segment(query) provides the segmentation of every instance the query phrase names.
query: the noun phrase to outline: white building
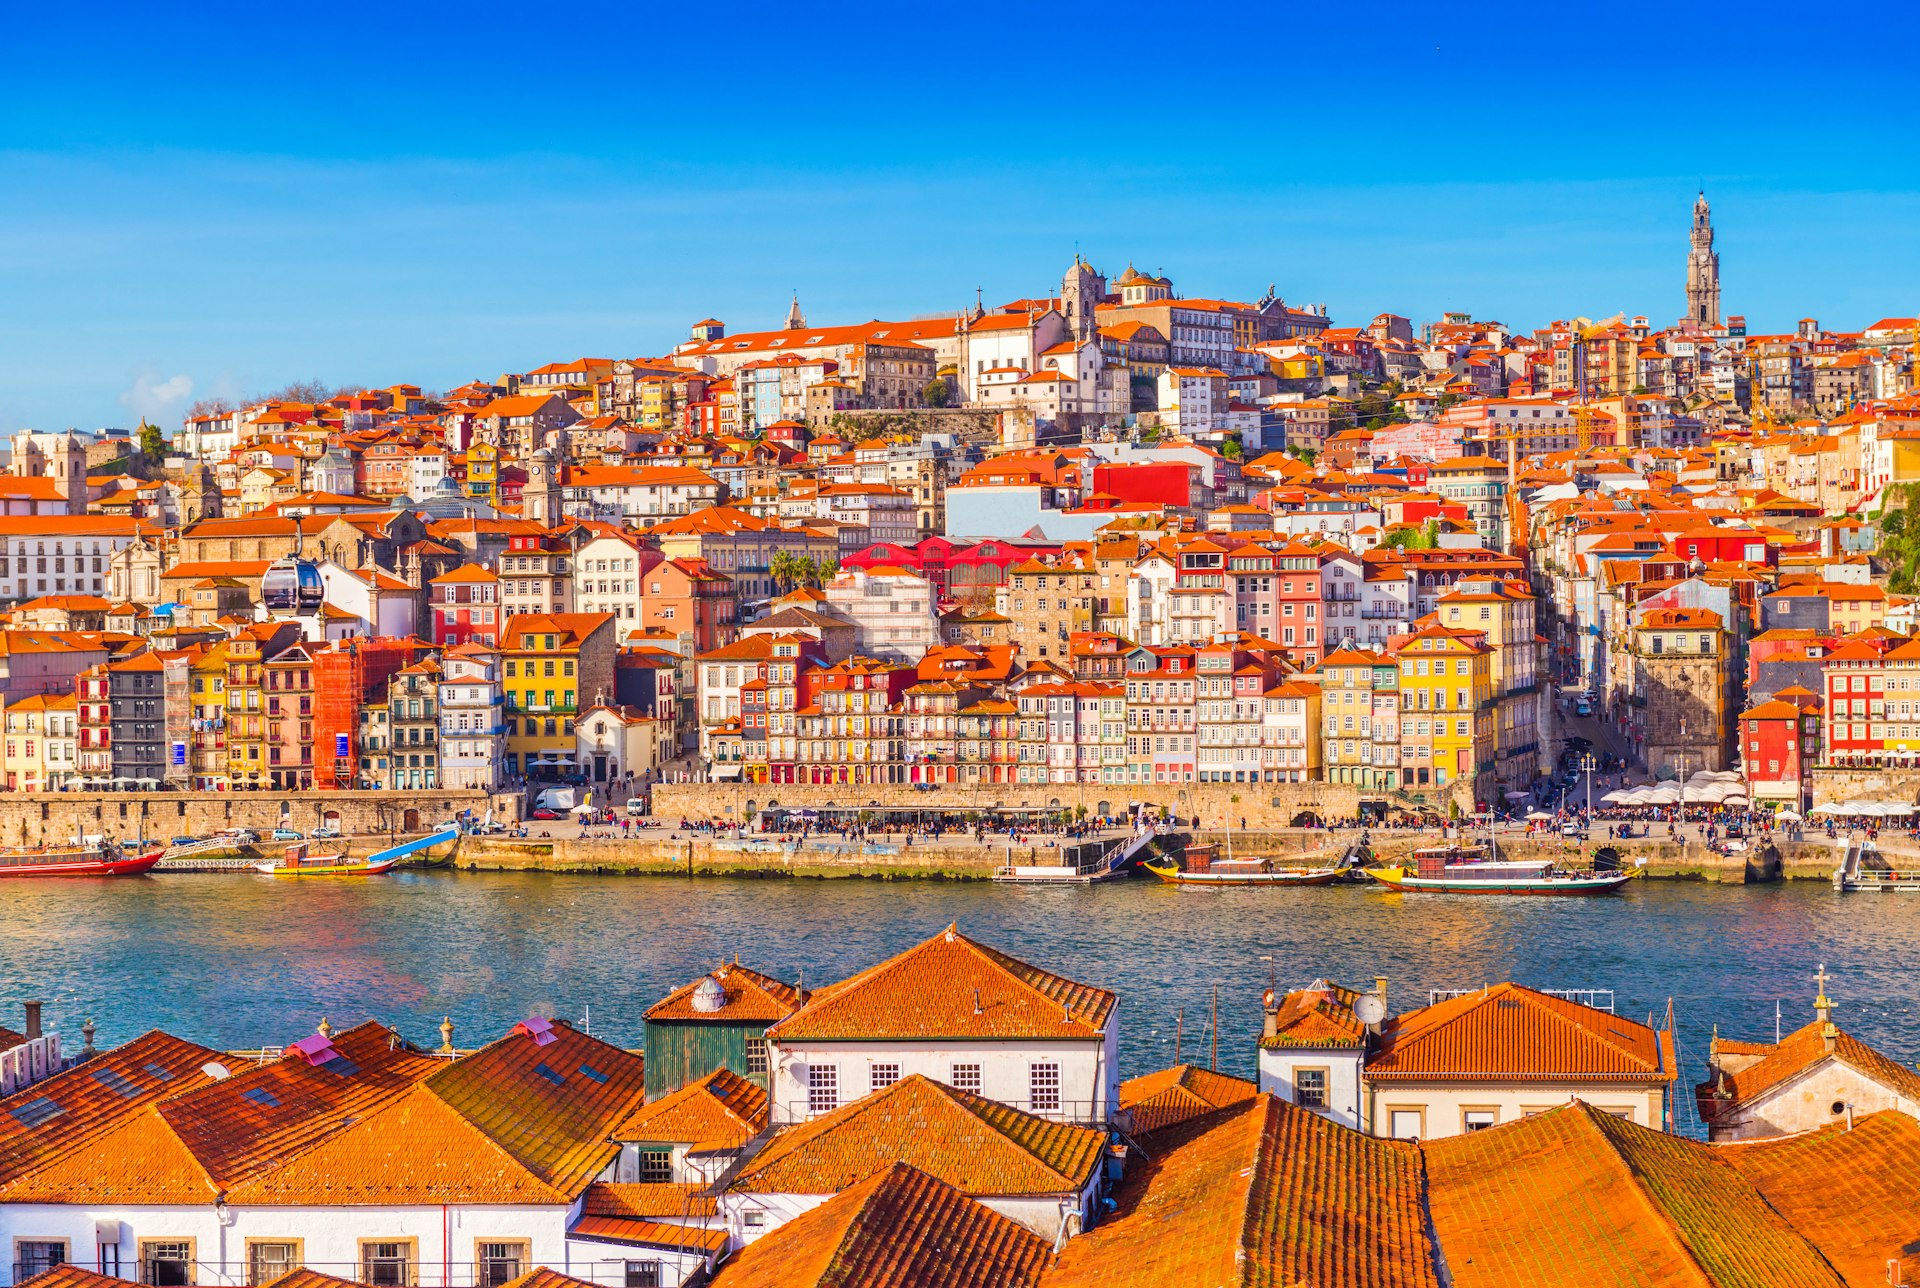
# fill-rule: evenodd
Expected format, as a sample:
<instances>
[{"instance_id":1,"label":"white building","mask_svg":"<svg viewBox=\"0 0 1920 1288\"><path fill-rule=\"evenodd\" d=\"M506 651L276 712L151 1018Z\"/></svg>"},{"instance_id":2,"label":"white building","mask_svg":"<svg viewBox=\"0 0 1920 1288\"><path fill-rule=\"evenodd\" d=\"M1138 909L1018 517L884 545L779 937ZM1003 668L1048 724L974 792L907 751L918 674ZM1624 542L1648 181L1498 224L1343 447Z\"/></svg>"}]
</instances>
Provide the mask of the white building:
<instances>
[{"instance_id":1,"label":"white building","mask_svg":"<svg viewBox=\"0 0 1920 1288\"><path fill-rule=\"evenodd\" d=\"M79 593L102 595L108 590L109 561L143 532L158 537L158 527L118 516L76 515L63 517L0 516L0 600L25 600L48 594Z\"/></svg>"},{"instance_id":2,"label":"white building","mask_svg":"<svg viewBox=\"0 0 1920 1288\"><path fill-rule=\"evenodd\" d=\"M725 499L725 486L701 469L673 466L582 466L568 467L560 484L564 515L582 519L656 521L687 514L718 504Z\"/></svg>"},{"instance_id":3,"label":"white building","mask_svg":"<svg viewBox=\"0 0 1920 1288\"><path fill-rule=\"evenodd\" d=\"M1370 1135L1429 1140L1471 1132L1534 1115L1576 1099L1650 1129L1665 1126L1667 1097L1678 1074L1673 1034L1576 1000L1507 983L1435 997L1431 1005L1385 1019L1386 979L1377 979L1368 993L1320 981L1269 1003L1259 1051L1259 1088Z\"/></svg>"},{"instance_id":4,"label":"white building","mask_svg":"<svg viewBox=\"0 0 1920 1288\"><path fill-rule=\"evenodd\" d=\"M856 629L855 652L866 656L917 663L927 651L942 642L932 586L926 579L899 567L883 566L874 569L843 569L824 589L830 610L853 623Z\"/></svg>"},{"instance_id":5,"label":"white building","mask_svg":"<svg viewBox=\"0 0 1920 1288\"><path fill-rule=\"evenodd\" d=\"M407 637L419 633L422 625L419 619L419 593L415 587L376 568L357 571L328 560L320 563L319 568L326 590L326 604L349 615L359 624L361 633L376 637Z\"/></svg>"},{"instance_id":6,"label":"white building","mask_svg":"<svg viewBox=\"0 0 1920 1288\"><path fill-rule=\"evenodd\" d=\"M475 642L467 642L444 652L438 692L440 720L440 771L442 784L449 789L495 791L505 784L502 771L506 747L504 694L501 685L501 657L497 651Z\"/></svg>"},{"instance_id":7,"label":"white building","mask_svg":"<svg viewBox=\"0 0 1920 1288\"><path fill-rule=\"evenodd\" d=\"M798 1011L769 1028L772 1118L776 1125L815 1118L914 1074L1053 1120L1104 1125L1117 1098L1117 999L1113 993L1049 974L968 939L952 928L809 999Z\"/></svg>"}]
</instances>

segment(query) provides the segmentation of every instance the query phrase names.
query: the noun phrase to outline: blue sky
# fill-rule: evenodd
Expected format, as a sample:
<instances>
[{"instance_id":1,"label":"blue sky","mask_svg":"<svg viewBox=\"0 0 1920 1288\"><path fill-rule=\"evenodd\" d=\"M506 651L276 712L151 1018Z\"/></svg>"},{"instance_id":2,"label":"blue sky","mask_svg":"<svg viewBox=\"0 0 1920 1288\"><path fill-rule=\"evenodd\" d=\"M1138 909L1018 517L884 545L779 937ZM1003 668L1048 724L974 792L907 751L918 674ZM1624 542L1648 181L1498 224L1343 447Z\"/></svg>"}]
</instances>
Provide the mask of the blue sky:
<instances>
[{"instance_id":1,"label":"blue sky","mask_svg":"<svg viewBox=\"0 0 1920 1288\"><path fill-rule=\"evenodd\" d=\"M1877 12L1872 32L1762 5L1728 10L1633 3L1570 14L1554 6L1475 11L1427 5L1221 7L728 7L318 7L95 7L81 27L49 5L11 15L14 48L37 51L0 77L0 429L172 423L194 397L254 393L296 379L440 387L568 357L659 354L707 314L741 330L777 324L794 289L815 323L908 315L1047 290L1078 248L1099 267L1163 269L1184 293L1326 302L1341 323L1389 310L1423 320L1452 307L1526 327L1569 315L1679 315L1688 208L1699 183L1714 201L1728 310L1774 330L1805 314L1842 328L1920 309L1920 144L1898 99L1919 20L1898 6Z\"/></svg>"}]
</instances>

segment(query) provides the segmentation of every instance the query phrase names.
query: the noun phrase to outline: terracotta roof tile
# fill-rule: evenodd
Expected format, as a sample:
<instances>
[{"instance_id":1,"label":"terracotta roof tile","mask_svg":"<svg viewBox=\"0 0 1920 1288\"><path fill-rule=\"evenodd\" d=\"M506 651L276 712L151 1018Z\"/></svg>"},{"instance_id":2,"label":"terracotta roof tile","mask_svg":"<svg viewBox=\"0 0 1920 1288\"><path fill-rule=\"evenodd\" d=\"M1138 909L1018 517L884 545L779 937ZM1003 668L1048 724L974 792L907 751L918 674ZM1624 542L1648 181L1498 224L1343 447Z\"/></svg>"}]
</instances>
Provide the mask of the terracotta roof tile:
<instances>
[{"instance_id":1,"label":"terracotta roof tile","mask_svg":"<svg viewBox=\"0 0 1920 1288\"><path fill-rule=\"evenodd\" d=\"M752 1192L812 1194L836 1192L894 1161L903 1160L970 1195L1024 1195L1061 1193L1081 1189L1099 1162L1105 1142L1104 1132L1053 1122L915 1075L816 1119L782 1130L736 1177L731 1188Z\"/></svg>"},{"instance_id":2,"label":"terracotta roof tile","mask_svg":"<svg viewBox=\"0 0 1920 1288\"><path fill-rule=\"evenodd\" d=\"M1383 1024L1379 1049L1368 1061L1368 1078L1377 1080L1496 1076L1532 1080L1617 1080L1625 1082L1669 1082L1676 1076L1671 1034L1606 1012L1506 982L1394 1017Z\"/></svg>"},{"instance_id":3,"label":"terracotta roof tile","mask_svg":"<svg viewBox=\"0 0 1920 1288\"><path fill-rule=\"evenodd\" d=\"M1920 1227L1920 1188L1913 1181L1920 1173L1920 1122L1904 1112L1884 1111L1859 1119L1851 1129L1842 1124L1784 1139L1723 1147L1722 1154L1801 1235L1811 1241L1851 1285L1884 1283L1887 1262L1904 1257Z\"/></svg>"},{"instance_id":4,"label":"terracotta roof tile","mask_svg":"<svg viewBox=\"0 0 1920 1288\"><path fill-rule=\"evenodd\" d=\"M1458 1288L1592 1288L1596 1284L1697 1286L1701 1288L1814 1288L1843 1282L1820 1254L1785 1221L1714 1147L1638 1126L1579 1102L1498 1127L1425 1144L1432 1220Z\"/></svg>"},{"instance_id":5,"label":"terracotta roof tile","mask_svg":"<svg viewBox=\"0 0 1920 1288\"><path fill-rule=\"evenodd\" d=\"M605 1216L581 1215L568 1233L600 1241L611 1241L645 1246L683 1249L715 1254L724 1251L730 1239L725 1229L707 1229L667 1222Z\"/></svg>"},{"instance_id":6,"label":"terracotta roof tile","mask_svg":"<svg viewBox=\"0 0 1920 1288\"><path fill-rule=\"evenodd\" d=\"M765 1088L722 1067L656 1101L639 1106L612 1130L613 1140L684 1144L699 1152L738 1149L765 1130L769 1116L769 1099Z\"/></svg>"},{"instance_id":7,"label":"terracotta roof tile","mask_svg":"<svg viewBox=\"0 0 1920 1288\"><path fill-rule=\"evenodd\" d=\"M1114 993L1057 976L965 937L952 928L859 974L815 992L800 1010L771 1028L768 1035L783 1040L881 1040L889 1038L991 1039L995 1038L1098 1039L1117 1002Z\"/></svg>"},{"instance_id":8,"label":"terracotta roof tile","mask_svg":"<svg viewBox=\"0 0 1920 1288\"><path fill-rule=\"evenodd\" d=\"M1696 1099L1703 1117L1711 1121L1737 1116L1740 1108L1829 1058L1822 1023L1817 1020L1789 1034L1777 1044L1753 1045L1749 1053L1763 1053L1763 1058L1740 1071L1696 1086ZM1836 1026L1831 1057L1909 1099L1920 1102L1920 1073L1886 1056ZM1720 1039L1720 1050L1734 1050L1734 1045Z\"/></svg>"},{"instance_id":9,"label":"terracotta roof tile","mask_svg":"<svg viewBox=\"0 0 1920 1288\"><path fill-rule=\"evenodd\" d=\"M1131 1134L1139 1135L1175 1126L1219 1109L1253 1099L1259 1092L1256 1083L1184 1064L1129 1079L1121 1084L1118 1101L1120 1108L1131 1115Z\"/></svg>"},{"instance_id":10,"label":"terracotta roof tile","mask_svg":"<svg viewBox=\"0 0 1920 1288\"><path fill-rule=\"evenodd\" d=\"M984 1288L1031 1288L1039 1281L1050 1245L1025 1228L906 1163L895 1163L751 1244L721 1270L714 1288Z\"/></svg>"},{"instance_id":11,"label":"terracotta roof tile","mask_svg":"<svg viewBox=\"0 0 1920 1288\"><path fill-rule=\"evenodd\" d=\"M1292 1288L1437 1288L1436 1259L1424 1226L1420 1156L1416 1145L1364 1136L1267 1094L1156 1135L1152 1156L1130 1167L1113 1217L1066 1245L1047 1281L1048 1288L1089 1288L1131 1283Z\"/></svg>"},{"instance_id":12,"label":"terracotta roof tile","mask_svg":"<svg viewBox=\"0 0 1920 1288\"><path fill-rule=\"evenodd\" d=\"M588 1187L582 1199L582 1215L623 1219L683 1218L712 1216L717 1210L717 1200L706 1192L706 1185L673 1183L628 1183L596 1182Z\"/></svg>"},{"instance_id":13,"label":"terracotta roof tile","mask_svg":"<svg viewBox=\"0 0 1920 1288\"><path fill-rule=\"evenodd\" d=\"M649 1022L688 1020L703 1022L762 1022L770 1024L791 1015L805 1000L806 994L795 987L737 963L724 963L709 974L673 991L646 1011L644 1017ZM693 1008L692 997L701 980L712 978L723 989L723 1004L718 1011L700 1011Z\"/></svg>"}]
</instances>

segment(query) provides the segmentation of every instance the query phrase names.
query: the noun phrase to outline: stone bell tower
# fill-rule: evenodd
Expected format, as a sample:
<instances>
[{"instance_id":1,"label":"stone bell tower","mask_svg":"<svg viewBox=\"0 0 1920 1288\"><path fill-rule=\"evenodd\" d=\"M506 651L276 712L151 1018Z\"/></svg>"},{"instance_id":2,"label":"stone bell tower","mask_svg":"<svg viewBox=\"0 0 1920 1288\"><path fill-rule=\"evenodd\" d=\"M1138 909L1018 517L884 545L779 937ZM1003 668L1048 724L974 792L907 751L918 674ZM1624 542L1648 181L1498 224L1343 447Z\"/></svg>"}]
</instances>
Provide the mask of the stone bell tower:
<instances>
[{"instance_id":1,"label":"stone bell tower","mask_svg":"<svg viewBox=\"0 0 1920 1288\"><path fill-rule=\"evenodd\" d=\"M1687 271L1687 320L1697 325L1718 326L1721 322L1721 298L1718 255L1714 248L1714 236L1708 202L1702 191L1694 204Z\"/></svg>"}]
</instances>

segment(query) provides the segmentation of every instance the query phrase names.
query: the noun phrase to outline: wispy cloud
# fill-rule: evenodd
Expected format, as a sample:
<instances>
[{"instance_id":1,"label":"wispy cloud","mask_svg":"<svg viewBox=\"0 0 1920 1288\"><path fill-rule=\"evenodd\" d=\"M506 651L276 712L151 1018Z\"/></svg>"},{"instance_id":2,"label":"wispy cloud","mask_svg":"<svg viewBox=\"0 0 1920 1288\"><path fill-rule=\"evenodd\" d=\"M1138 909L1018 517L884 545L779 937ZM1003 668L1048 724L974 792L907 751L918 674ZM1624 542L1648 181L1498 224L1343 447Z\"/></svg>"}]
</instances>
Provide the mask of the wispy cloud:
<instances>
[{"instance_id":1,"label":"wispy cloud","mask_svg":"<svg viewBox=\"0 0 1920 1288\"><path fill-rule=\"evenodd\" d=\"M119 395L120 403L146 421L165 424L173 422L187 405L194 392L194 381L184 373L161 379L155 369L147 367L136 371L130 384Z\"/></svg>"}]
</instances>

